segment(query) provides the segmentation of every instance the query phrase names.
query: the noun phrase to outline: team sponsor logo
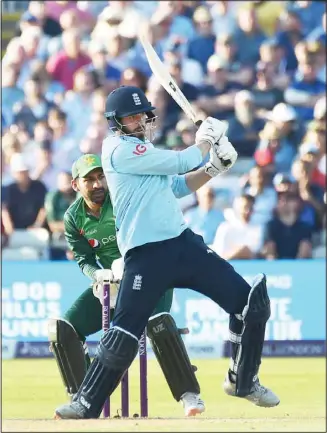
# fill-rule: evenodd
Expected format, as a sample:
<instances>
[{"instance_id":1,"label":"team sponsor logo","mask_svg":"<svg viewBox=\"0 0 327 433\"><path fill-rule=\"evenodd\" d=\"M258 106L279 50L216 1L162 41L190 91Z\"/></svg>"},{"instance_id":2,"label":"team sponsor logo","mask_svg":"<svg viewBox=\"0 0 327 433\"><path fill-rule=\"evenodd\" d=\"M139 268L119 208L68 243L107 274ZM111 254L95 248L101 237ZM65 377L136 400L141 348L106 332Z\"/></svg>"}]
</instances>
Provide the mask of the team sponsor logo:
<instances>
[{"instance_id":1,"label":"team sponsor logo","mask_svg":"<svg viewBox=\"0 0 327 433\"><path fill-rule=\"evenodd\" d=\"M85 232L85 235L88 236L92 235L93 234L97 233L97 230L95 229L88 232Z\"/></svg>"},{"instance_id":2,"label":"team sponsor logo","mask_svg":"<svg viewBox=\"0 0 327 433\"><path fill-rule=\"evenodd\" d=\"M89 239L88 241L91 247L94 248L99 248L101 246L100 242L96 239Z\"/></svg>"},{"instance_id":3,"label":"team sponsor logo","mask_svg":"<svg viewBox=\"0 0 327 433\"><path fill-rule=\"evenodd\" d=\"M104 246L111 242L113 242L116 240L116 236L114 235L110 235L110 236L102 238L100 242L99 240L93 238L88 240L88 241L92 248L98 248L102 246L100 245Z\"/></svg>"},{"instance_id":4,"label":"team sponsor logo","mask_svg":"<svg viewBox=\"0 0 327 433\"><path fill-rule=\"evenodd\" d=\"M137 148L133 151L133 154L137 155L141 155L145 153L147 149L146 146L144 146L139 144L135 147Z\"/></svg>"}]
</instances>

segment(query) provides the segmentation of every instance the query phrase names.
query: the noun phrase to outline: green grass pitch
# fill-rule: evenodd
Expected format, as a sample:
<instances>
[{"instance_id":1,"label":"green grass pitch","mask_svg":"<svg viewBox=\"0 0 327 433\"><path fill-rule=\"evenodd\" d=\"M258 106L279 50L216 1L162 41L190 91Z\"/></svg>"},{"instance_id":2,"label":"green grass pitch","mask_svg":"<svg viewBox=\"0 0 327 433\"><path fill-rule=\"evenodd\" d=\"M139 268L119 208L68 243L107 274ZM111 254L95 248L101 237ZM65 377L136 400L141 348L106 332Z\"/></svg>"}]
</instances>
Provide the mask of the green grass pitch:
<instances>
[{"instance_id":1,"label":"green grass pitch","mask_svg":"<svg viewBox=\"0 0 327 433\"><path fill-rule=\"evenodd\" d=\"M55 407L67 401L67 397L63 388L54 360L4 360L2 366L2 409L3 431L30 432L44 431L51 432L68 432L77 431L81 432L138 431L254 431L308 431L315 432L326 431L326 392L325 388L326 378L325 360L321 358L264 358L262 363L260 377L262 383L271 388L280 396L281 402L278 407L269 409L261 408L241 399L226 396L223 392L221 385L229 363L228 359L191 361L198 367L197 376L201 385L201 394L206 404L206 413L196 418L184 419L182 406L173 399L156 360L150 360L148 368L149 406L149 419L106 419L79 421L56 421L52 419ZM138 361L135 361L130 370L130 414L139 413L139 388ZM120 387L112 396L112 413L119 411Z\"/></svg>"}]
</instances>

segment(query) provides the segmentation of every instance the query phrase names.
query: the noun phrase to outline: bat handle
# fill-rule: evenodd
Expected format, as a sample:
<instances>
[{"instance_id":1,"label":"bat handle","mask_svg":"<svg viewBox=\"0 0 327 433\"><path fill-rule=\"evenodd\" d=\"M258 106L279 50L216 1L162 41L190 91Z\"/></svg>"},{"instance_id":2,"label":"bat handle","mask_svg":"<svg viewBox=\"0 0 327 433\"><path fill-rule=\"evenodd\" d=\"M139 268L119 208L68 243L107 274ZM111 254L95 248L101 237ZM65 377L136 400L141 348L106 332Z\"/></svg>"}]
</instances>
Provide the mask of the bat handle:
<instances>
[{"instance_id":1,"label":"bat handle","mask_svg":"<svg viewBox=\"0 0 327 433\"><path fill-rule=\"evenodd\" d=\"M221 159L221 161L222 165L226 167L227 166L230 164L231 164L231 162L228 158L228 160L225 160ZM195 125L199 128L202 123L203 123L202 120L199 120L195 122Z\"/></svg>"}]
</instances>

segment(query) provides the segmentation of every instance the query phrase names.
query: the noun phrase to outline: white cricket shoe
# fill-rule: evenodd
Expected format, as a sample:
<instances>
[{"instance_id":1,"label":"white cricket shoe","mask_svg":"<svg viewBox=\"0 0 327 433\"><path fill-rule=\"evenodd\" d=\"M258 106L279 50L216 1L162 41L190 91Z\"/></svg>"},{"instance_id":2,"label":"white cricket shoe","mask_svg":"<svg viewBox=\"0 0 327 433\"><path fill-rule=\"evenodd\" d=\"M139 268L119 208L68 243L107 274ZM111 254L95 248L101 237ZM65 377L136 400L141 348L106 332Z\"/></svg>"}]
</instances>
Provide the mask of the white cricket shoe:
<instances>
[{"instance_id":1,"label":"white cricket shoe","mask_svg":"<svg viewBox=\"0 0 327 433\"><path fill-rule=\"evenodd\" d=\"M244 397L246 399L256 405L262 407L272 407L277 406L280 402L280 400L276 394L275 394L269 389L261 385L258 378L256 378L253 383L252 390L251 388L251 393ZM225 380L223 384L223 388L226 394L231 396L235 396L235 392L236 384L230 381L229 374L227 374Z\"/></svg>"},{"instance_id":2,"label":"white cricket shoe","mask_svg":"<svg viewBox=\"0 0 327 433\"><path fill-rule=\"evenodd\" d=\"M182 403L184 408L185 416L188 417L195 416L204 412L205 410L205 405L203 400L201 399L199 394L188 392L187 392L182 395L181 400Z\"/></svg>"}]
</instances>

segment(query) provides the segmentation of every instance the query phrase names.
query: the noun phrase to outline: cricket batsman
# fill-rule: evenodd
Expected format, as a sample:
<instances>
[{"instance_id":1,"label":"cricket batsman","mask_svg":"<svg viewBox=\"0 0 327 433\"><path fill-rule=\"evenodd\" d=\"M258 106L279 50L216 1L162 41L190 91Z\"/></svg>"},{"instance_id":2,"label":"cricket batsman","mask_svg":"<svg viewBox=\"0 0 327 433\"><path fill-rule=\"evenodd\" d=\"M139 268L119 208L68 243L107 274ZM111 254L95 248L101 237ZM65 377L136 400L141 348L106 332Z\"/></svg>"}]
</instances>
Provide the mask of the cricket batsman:
<instances>
[{"instance_id":1,"label":"cricket batsman","mask_svg":"<svg viewBox=\"0 0 327 433\"><path fill-rule=\"evenodd\" d=\"M54 355L65 387L69 395L75 395L83 380L90 363L90 358L87 352L86 337L102 330L103 275L105 269L111 269L111 307L115 306L119 284L124 267L116 241L115 219L106 181L99 156L91 154L81 156L72 166L72 186L75 191L80 193L80 197L75 200L65 213L64 219L66 239L82 272L95 283L85 290L66 313L63 319L50 319L48 328L49 334L50 348ZM193 416L206 410L203 402L200 397L200 388L184 344L173 318L169 313L172 304L173 290L169 289L161 298L147 324L147 332L155 354L175 399L182 402L186 416ZM156 329L162 321L166 324L163 332L157 334ZM112 310L111 317L115 316Z\"/></svg>"},{"instance_id":2,"label":"cricket batsman","mask_svg":"<svg viewBox=\"0 0 327 433\"><path fill-rule=\"evenodd\" d=\"M177 199L198 189L210 179L227 171L236 161L237 153L225 134L227 126L211 116L204 120L197 132L195 144L182 151L161 150L154 147L151 141L151 134L155 127L155 110L141 89L131 86L122 86L110 93L107 99L105 115L113 133L104 140L102 150L102 164L107 181L113 206L118 247L124 259L124 274L120 284L112 327L104 333L98 345L96 355L79 389L70 403L56 409L54 417L65 419L98 418L107 396L112 394L137 354L138 342L147 323L160 299L171 287L190 288L212 299L230 315L230 338L232 345L232 356L222 389L229 395L247 399L258 406L271 407L279 405L279 398L269 389L261 385L258 377L266 325L270 315L270 303L264 274L258 274L251 286L239 275L229 263L220 257L205 244L202 237L191 231L186 225ZM194 171L201 163L209 152L210 160L205 166ZM166 323L166 317L161 320Z\"/></svg>"}]
</instances>

